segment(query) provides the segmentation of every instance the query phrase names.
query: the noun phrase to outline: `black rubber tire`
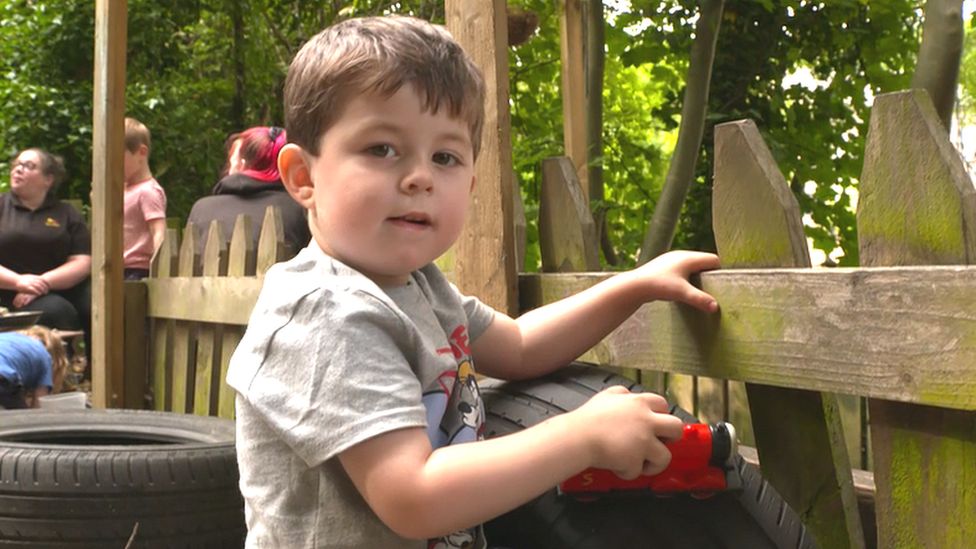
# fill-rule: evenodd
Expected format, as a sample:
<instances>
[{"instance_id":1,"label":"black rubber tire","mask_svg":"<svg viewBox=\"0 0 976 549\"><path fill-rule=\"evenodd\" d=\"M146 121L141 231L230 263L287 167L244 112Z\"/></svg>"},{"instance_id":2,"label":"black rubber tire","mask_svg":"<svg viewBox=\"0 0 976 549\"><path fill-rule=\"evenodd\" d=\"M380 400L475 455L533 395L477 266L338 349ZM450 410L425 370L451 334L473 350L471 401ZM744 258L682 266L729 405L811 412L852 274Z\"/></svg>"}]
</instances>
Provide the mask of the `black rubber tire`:
<instances>
[{"instance_id":1,"label":"black rubber tire","mask_svg":"<svg viewBox=\"0 0 976 549\"><path fill-rule=\"evenodd\" d=\"M743 482L743 491L721 493L706 499L696 499L689 496L655 497L650 495L607 497L588 503L557 495L554 489L523 506L486 524L486 535L492 546L516 549L602 549L652 547L656 549L765 549L816 549L816 544L797 516L770 485L764 481L755 466L746 463L739 457L737 463ZM486 433L488 437L504 435L529 427L555 415L577 408L598 392L613 385L624 385L635 393L644 389L624 377L585 364L575 363L545 378L522 382L485 381L481 388L486 407ZM676 408L675 413L688 421L694 421L693 417Z\"/></svg>"},{"instance_id":2,"label":"black rubber tire","mask_svg":"<svg viewBox=\"0 0 976 549\"><path fill-rule=\"evenodd\" d=\"M124 548L137 527L131 548L242 548L246 532L234 441L233 420L170 413L129 410L100 410L58 411L32 410L0 412L0 548Z\"/></svg>"}]
</instances>

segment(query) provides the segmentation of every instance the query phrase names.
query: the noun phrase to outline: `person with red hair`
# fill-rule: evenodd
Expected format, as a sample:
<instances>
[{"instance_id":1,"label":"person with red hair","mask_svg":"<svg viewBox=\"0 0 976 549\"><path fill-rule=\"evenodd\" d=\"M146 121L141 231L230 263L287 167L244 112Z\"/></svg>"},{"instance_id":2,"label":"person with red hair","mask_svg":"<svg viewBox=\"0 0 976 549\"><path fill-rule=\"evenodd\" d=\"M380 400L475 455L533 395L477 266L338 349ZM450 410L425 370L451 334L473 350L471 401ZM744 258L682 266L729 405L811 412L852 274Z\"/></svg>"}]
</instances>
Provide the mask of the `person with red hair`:
<instances>
[{"instance_id":1,"label":"person with red hair","mask_svg":"<svg viewBox=\"0 0 976 549\"><path fill-rule=\"evenodd\" d=\"M289 249L286 256L291 257L308 244L310 236L306 210L291 198L283 186L277 165L278 154L287 141L287 135L283 128L272 126L261 126L250 128L229 138L228 162L225 168L225 174L212 189L212 195L196 200L187 219L202 232L201 249L212 220L216 220L220 223L225 240L230 239L237 216L243 213L251 218L253 230L252 238L256 248L267 206L273 205L278 207L282 215L285 243Z\"/></svg>"}]
</instances>

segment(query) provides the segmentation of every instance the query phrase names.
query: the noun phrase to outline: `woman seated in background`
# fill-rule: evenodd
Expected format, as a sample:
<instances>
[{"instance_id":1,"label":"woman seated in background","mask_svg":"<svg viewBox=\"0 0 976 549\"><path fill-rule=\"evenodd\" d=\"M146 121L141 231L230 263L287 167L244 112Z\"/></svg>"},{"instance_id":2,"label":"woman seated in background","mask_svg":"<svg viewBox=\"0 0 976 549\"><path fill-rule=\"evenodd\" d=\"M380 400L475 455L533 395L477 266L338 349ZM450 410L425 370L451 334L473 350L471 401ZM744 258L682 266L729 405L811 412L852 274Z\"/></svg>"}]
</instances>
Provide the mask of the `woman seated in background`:
<instances>
[{"instance_id":1,"label":"woman seated in background","mask_svg":"<svg viewBox=\"0 0 976 549\"><path fill-rule=\"evenodd\" d=\"M253 127L229 139L229 159L226 174L213 188L212 195L196 200L187 219L200 230L201 242L205 241L211 221L216 220L220 223L225 240L230 240L237 216L242 213L251 217L253 230L253 243L256 248L267 206L272 205L278 206L283 220L284 238L287 249L286 258L294 255L308 244L310 235L305 209L292 199L283 186L277 167L277 156L287 139L284 129L277 127Z\"/></svg>"},{"instance_id":2,"label":"woman seated in background","mask_svg":"<svg viewBox=\"0 0 976 549\"><path fill-rule=\"evenodd\" d=\"M10 192L0 195L0 306L15 310L42 311L38 324L62 330L85 330L87 344L89 340L91 301L90 279L91 259L91 240L89 230L83 217L72 205L60 201L54 194L66 175L62 159L41 149L31 148L20 152L10 166Z\"/></svg>"}]
</instances>

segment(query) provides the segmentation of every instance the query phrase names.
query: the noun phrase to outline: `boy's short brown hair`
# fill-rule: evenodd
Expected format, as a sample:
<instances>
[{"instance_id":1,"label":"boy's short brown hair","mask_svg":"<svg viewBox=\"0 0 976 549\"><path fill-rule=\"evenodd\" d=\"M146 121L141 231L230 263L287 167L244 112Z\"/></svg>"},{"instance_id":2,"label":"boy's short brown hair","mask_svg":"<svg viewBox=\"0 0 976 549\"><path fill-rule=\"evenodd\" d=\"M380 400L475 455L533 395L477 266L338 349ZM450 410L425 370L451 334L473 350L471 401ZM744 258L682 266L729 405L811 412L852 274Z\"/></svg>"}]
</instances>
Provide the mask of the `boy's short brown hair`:
<instances>
[{"instance_id":1,"label":"boy's short brown hair","mask_svg":"<svg viewBox=\"0 0 976 549\"><path fill-rule=\"evenodd\" d=\"M130 153L134 153L138 150L140 145L145 145L147 150L151 151L151 135L149 129L141 122L134 118L126 117L124 126L125 134L125 147Z\"/></svg>"},{"instance_id":2,"label":"boy's short brown hair","mask_svg":"<svg viewBox=\"0 0 976 549\"><path fill-rule=\"evenodd\" d=\"M405 84L413 84L425 101L425 107L434 113L441 107L449 109L449 114L466 122L470 131L475 158L479 152L484 113L485 85L480 71L446 29L423 20L400 16L386 16L349 19L328 27L309 40L296 55L288 70L284 98L285 125L290 140L312 154L318 155L320 138L341 114L341 110L349 99L359 94L373 92L391 96Z\"/></svg>"}]
</instances>

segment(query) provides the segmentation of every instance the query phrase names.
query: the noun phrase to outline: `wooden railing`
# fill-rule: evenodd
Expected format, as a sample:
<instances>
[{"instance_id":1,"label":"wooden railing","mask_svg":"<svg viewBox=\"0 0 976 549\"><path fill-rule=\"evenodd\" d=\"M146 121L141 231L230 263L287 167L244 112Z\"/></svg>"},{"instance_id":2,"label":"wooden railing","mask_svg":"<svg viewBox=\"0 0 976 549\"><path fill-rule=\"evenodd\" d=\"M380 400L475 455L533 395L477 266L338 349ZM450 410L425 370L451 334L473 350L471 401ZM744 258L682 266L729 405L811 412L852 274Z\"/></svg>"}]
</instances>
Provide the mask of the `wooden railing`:
<instances>
[{"instance_id":1,"label":"wooden railing","mask_svg":"<svg viewBox=\"0 0 976 549\"><path fill-rule=\"evenodd\" d=\"M704 419L728 419L747 428L757 447L763 473L805 521L822 548L857 548L866 546L852 481L852 456L866 451L874 459L878 547L965 548L976 538L976 358L976 250L976 192L924 92L911 91L877 97L873 110L861 183L858 223L862 269L811 269L798 206L754 124L745 120L716 127L713 228L724 269L700 275L700 285L719 300L721 313L711 316L669 303L649 303L584 357L595 363L639 370L650 388L666 391ZM202 261L195 259L193 230L185 234L177 260L174 246L161 253L152 277L143 284L150 337L152 400L156 408L232 417L232 396L223 382L227 361L247 321L261 283L260 274L278 257L280 226L266 221L258 253L246 249L247 220L241 219L226 253L211 228ZM592 221L571 176L548 178L540 223L546 267L569 271L593 268ZM519 289L522 310L560 299L605 278L608 272L522 274ZM861 448L861 415L870 417L870 444ZM571 173L556 163L547 166L552 173Z\"/></svg>"}]
</instances>

